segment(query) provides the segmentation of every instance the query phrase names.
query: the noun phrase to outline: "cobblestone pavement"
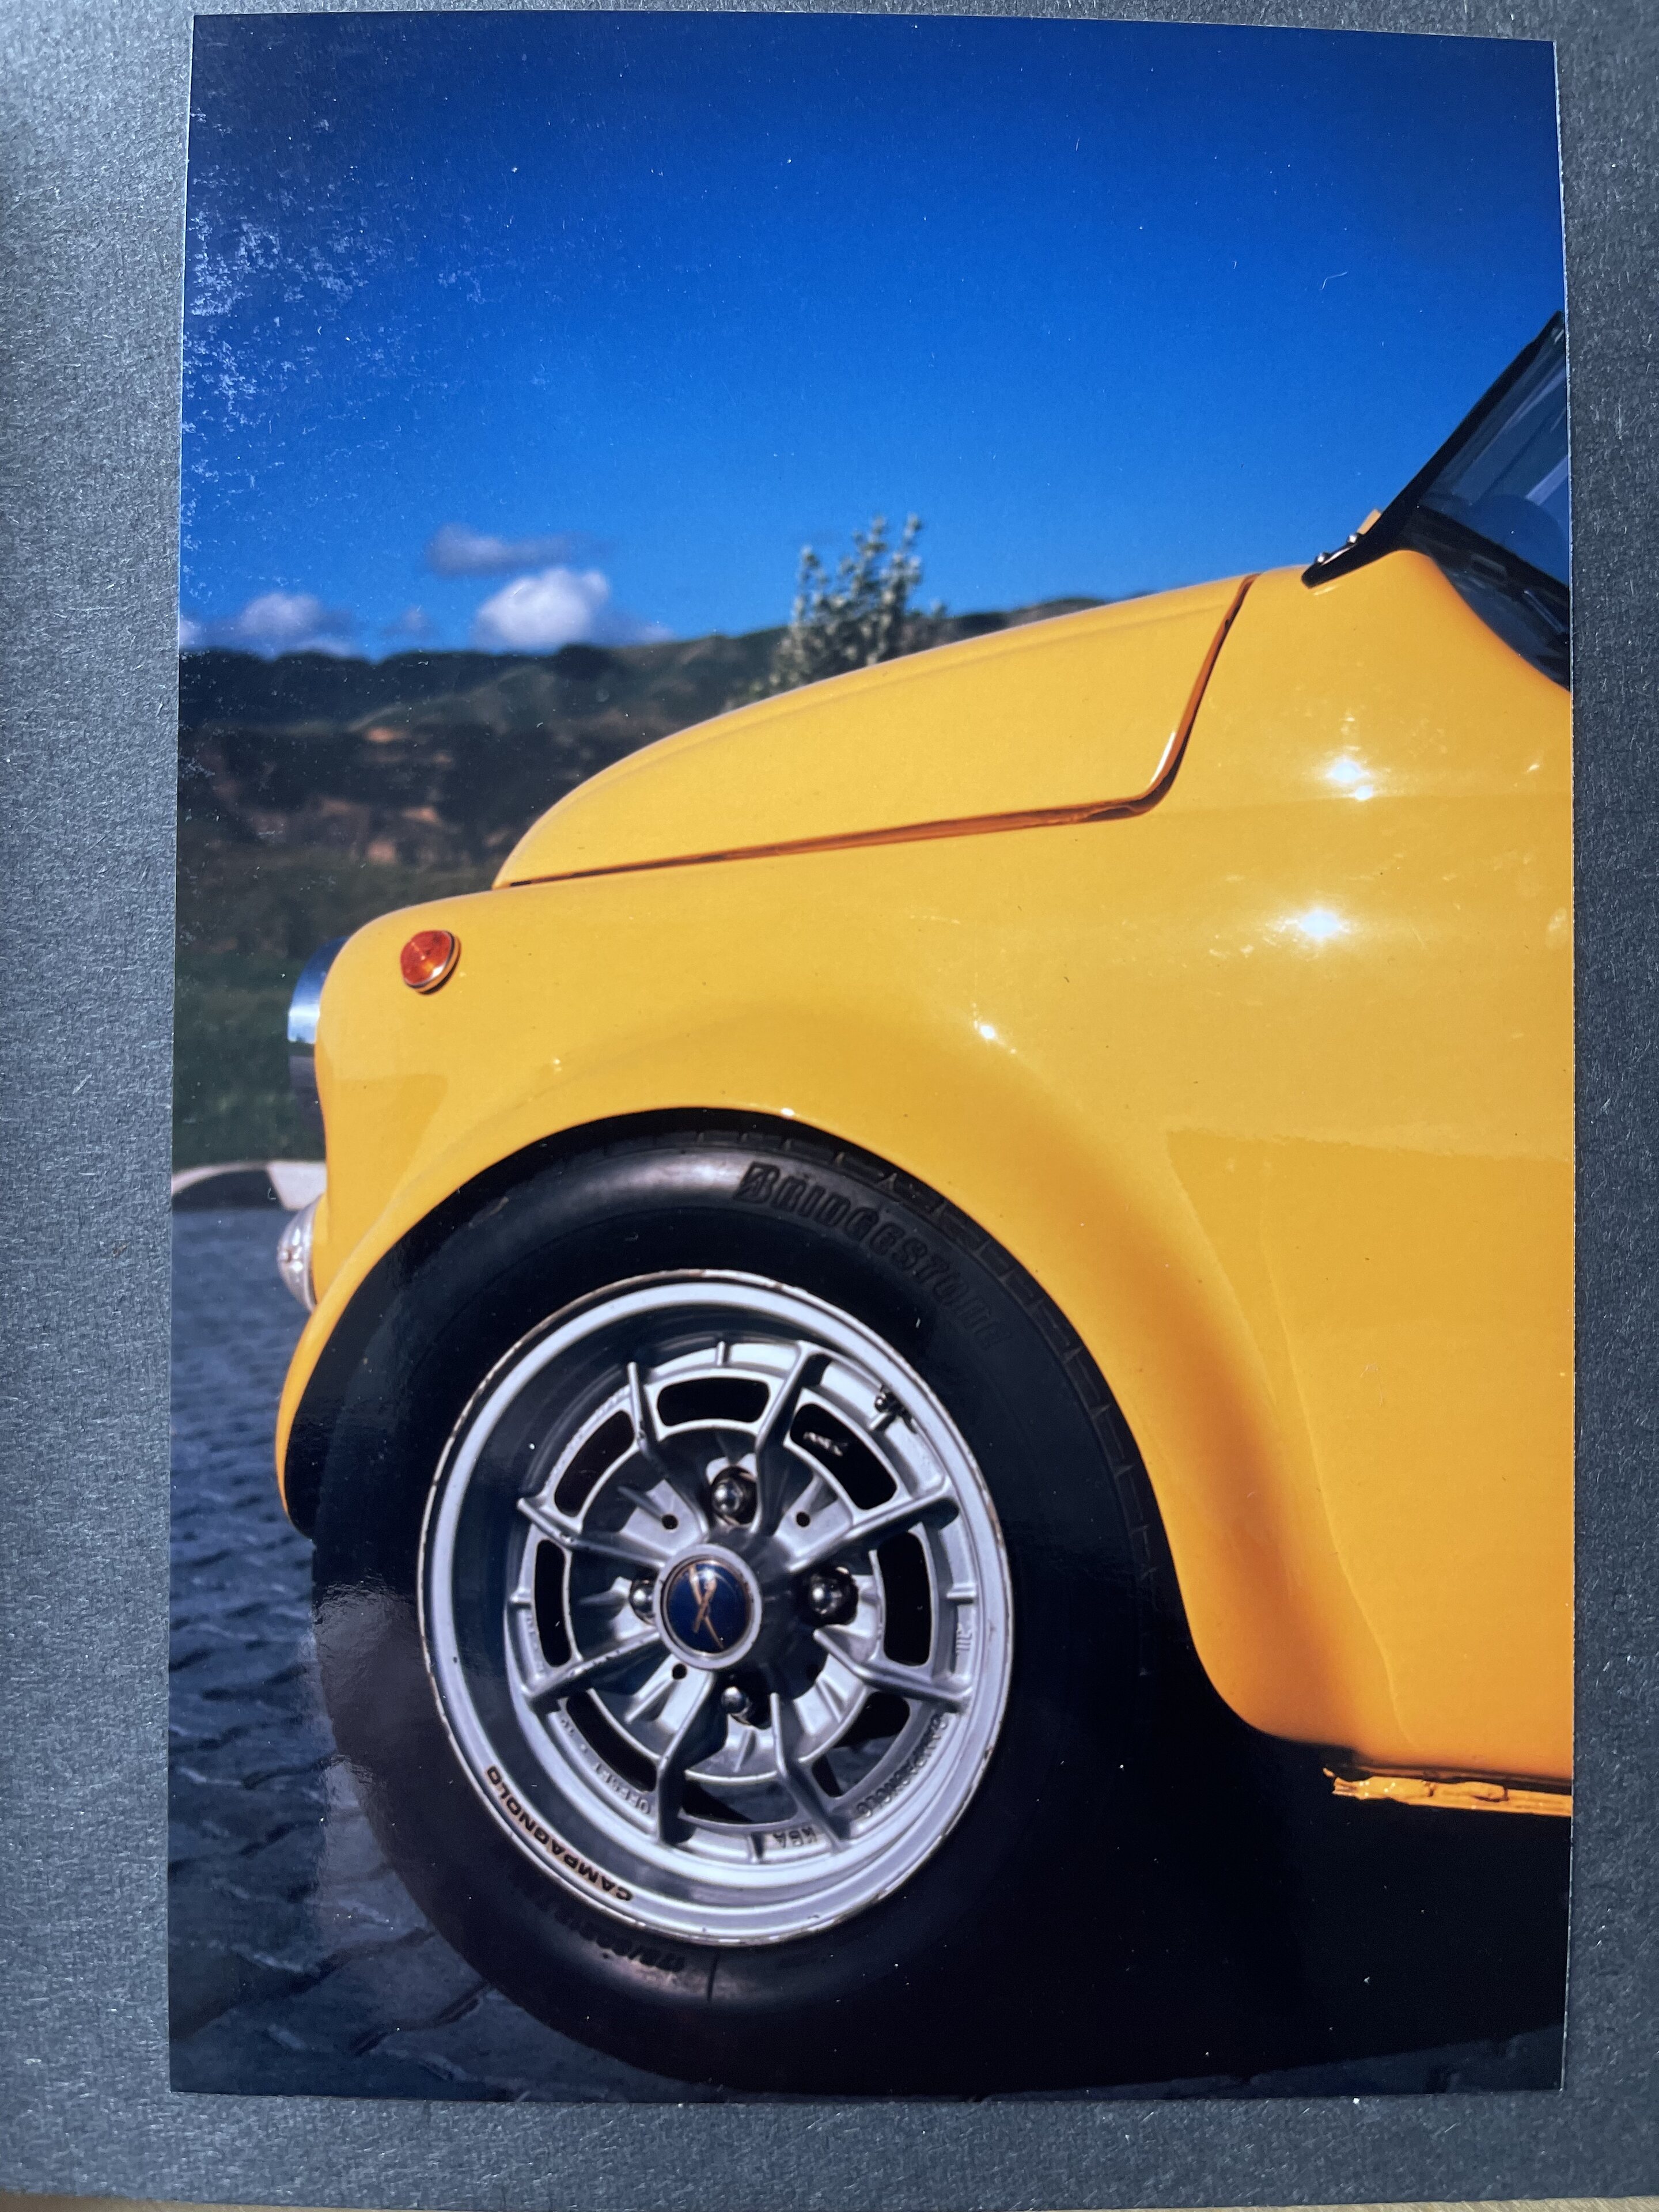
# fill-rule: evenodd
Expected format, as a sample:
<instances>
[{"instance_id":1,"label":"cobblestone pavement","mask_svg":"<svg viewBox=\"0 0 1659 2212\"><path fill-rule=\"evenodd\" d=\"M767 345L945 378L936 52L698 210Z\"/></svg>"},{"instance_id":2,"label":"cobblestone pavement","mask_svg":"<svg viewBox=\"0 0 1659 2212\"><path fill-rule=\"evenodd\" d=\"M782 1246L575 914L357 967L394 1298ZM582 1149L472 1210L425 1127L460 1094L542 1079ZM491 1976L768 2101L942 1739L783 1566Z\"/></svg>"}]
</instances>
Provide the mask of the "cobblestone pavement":
<instances>
[{"instance_id":1,"label":"cobblestone pavement","mask_svg":"<svg viewBox=\"0 0 1659 2212\"><path fill-rule=\"evenodd\" d=\"M272 1257L280 1215L264 1208L174 1217L170 1990L174 2087L194 2090L531 2100L720 2101L723 2093L647 2075L572 2042L527 2016L490 1988L431 1929L382 1858L333 1746L320 1701L308 1620L309 1547L285 1522L273 1486L270 1433L282 1377L303 1317L276 1279ZM1560 2030L1534 2026L1549 2011L1551 1914L1565 1876L1564 1838L1521 1837L1563 1824L1416 1814L1329 1812L1320 1805L1305 1911L1334 1994L1308 2053L1401 2048L1431 2039L1419 2028L1389 2041L1368 2005L1391 1972L1400 1987L1491 1988L1451 2032L1481 2039L1368 2063L1315 2064L1245 2081L1164 2083L1157 2094L1285 2095L1552 2085Z\"/></svg>"}]
</instances>

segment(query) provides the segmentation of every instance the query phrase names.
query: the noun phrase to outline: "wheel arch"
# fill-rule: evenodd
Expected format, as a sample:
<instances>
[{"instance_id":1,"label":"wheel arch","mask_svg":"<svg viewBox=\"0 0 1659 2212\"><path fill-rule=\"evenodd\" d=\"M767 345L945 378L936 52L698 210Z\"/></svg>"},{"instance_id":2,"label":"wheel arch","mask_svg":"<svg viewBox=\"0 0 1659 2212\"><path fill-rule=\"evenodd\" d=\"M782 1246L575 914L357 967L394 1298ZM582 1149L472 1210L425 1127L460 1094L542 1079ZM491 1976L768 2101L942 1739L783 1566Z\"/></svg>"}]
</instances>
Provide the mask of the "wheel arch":
<instances>
[{"instance_id":1,"label":"wheel arch","mask_svg":"<svg viewBox=\"0 0 1659 2212\"><path fill-rule=\"evenodd\" d=\"M876 1187L895 1184L997 1249L1005 1281L1042 1323L1057 1320L1071 1340L1068 1361L1092 1415L1115 1425L1130 1490L1125 1503L1144 1595L1162 1638L1189 1655L1193 1650L1186 1610L1158 1501L1129 1423L1105 1376L1070 1318L1025 1267L958 1206L907 1170L828 1131L758 1112L684 1109L651 1110L580 1125L522 1146L472 1177L403 1233L368 1271L333 1324L310 1371L290 1425L282 1471L283 1503L294 1526L308 1537L314 1525L331 1429L357 1363L404 1285L441 1245L552 1166L596 1151L671 1133L706 1135L712 1141L756 1134L807 1161L829 1151L839 1164Z\"/></svg>"}]
</instances>

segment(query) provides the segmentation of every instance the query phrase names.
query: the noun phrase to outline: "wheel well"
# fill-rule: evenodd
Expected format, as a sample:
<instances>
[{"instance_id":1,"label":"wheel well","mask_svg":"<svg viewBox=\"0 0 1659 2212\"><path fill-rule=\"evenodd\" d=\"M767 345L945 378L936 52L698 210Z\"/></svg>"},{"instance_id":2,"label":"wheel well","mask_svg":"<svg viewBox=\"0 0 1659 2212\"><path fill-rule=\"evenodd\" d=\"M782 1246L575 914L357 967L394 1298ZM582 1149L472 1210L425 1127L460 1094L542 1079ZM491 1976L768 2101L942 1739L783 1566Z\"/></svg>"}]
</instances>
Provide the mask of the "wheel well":
<instances>
[{"instance_id":1,"label":"wheel well","mask_svg":"<svg viewBox=\"0 0 1659 2212\"><path fill-rule=\"evenodd\" d=\"M507 1199L515 1189L563 1159L667 1133L706 1135L711 1142L750 1133L809 1158L832 1155L838 1165L878 1188L898 1189L932 1216L948 1219L990 1255L1003 1285L1025 1307L1065 1364L1120 1474L1142 1585L1159 1626L1190 1652L1184 1609L1155 1496L1127 1424L1096 1362L1050 1297L1024 1267L950 1200L886 1161L823 1131L766 1115L685 1109L616 1118L560 1133L511 1154L465 1184L411 1229L376 1263L356 1291L323 1348L295 1417L284 1467L284 1500L289 1517L302 1534L312 1534L331 1428L358 1361L402 1287L453 1234Z\"/></svg>"}]
</instances>

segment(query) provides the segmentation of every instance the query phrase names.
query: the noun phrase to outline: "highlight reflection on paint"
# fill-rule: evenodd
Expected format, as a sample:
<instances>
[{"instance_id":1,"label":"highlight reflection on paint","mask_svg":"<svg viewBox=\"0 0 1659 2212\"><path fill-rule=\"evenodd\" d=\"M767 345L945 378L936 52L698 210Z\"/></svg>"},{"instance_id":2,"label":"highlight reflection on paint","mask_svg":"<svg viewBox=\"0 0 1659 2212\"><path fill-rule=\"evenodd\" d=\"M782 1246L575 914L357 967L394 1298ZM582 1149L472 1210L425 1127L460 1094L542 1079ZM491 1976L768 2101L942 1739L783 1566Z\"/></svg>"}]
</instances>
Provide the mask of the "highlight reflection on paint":
<instances>
[{"instance_id":1,"label":"highlight reflection on paint","mask_svg":"<svg viewBox=\"0 0 1659 2212\"><path fill-rule=\"evenodd\" d=\"M1344 755L1333 762L1326 772L1327 780L1348 795L1359 801L1368 800L1374 795L1375 787L1370 772L1364 764L1350 755Z\"/></svg>"},{"instance_id":2,"label":"highlight reflection on paint","mask_svg":"<svg viewBox=\"0 0 1659 2212\"><path fill-rule=\"evenodd\" d=\"M1287 918L1280 927L1295 932L1310 943L1324 944L1348 933L1349 923L1331 908L1316 906Z\"/></svg>"}]
</instances>

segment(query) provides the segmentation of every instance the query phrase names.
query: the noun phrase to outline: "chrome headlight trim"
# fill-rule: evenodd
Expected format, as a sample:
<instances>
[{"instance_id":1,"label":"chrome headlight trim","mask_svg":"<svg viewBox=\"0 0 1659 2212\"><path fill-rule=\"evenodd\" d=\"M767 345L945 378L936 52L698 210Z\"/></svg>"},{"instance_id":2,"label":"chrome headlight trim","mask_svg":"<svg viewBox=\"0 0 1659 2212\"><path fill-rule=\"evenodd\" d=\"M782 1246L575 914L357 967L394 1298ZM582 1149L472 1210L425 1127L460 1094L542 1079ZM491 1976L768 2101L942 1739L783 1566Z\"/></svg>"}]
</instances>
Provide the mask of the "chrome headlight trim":
<instances>
[{"instance_id":1,"label":"chrome headlight trim","mask_svg":"<svg viewBox=\"0 0 1659 2212\"><path fill-rule=\"evenodd\" d=\"M284 1285L308 1312L315 1308L316 1300L312 1273L312 1251L315 1215L321 1199L315 1199L289 1218L279 1237L276 1254L276 1271Z\"/></svg>"},{"instance_id":2,"label":"chrome headlight trim","mask_svg":"<svg viewBox=\"0 0 1659 2212\"><path fill-rule=\"evenodd\" d=\"M323 984L345 939L340 936L320 945L307 960L298 979L289 1003L287 1024L289 1080L292 1092L307 1118L320 1128L322 1121L315 1072L314 1051Z\"/></svg>"}]
</instances>

